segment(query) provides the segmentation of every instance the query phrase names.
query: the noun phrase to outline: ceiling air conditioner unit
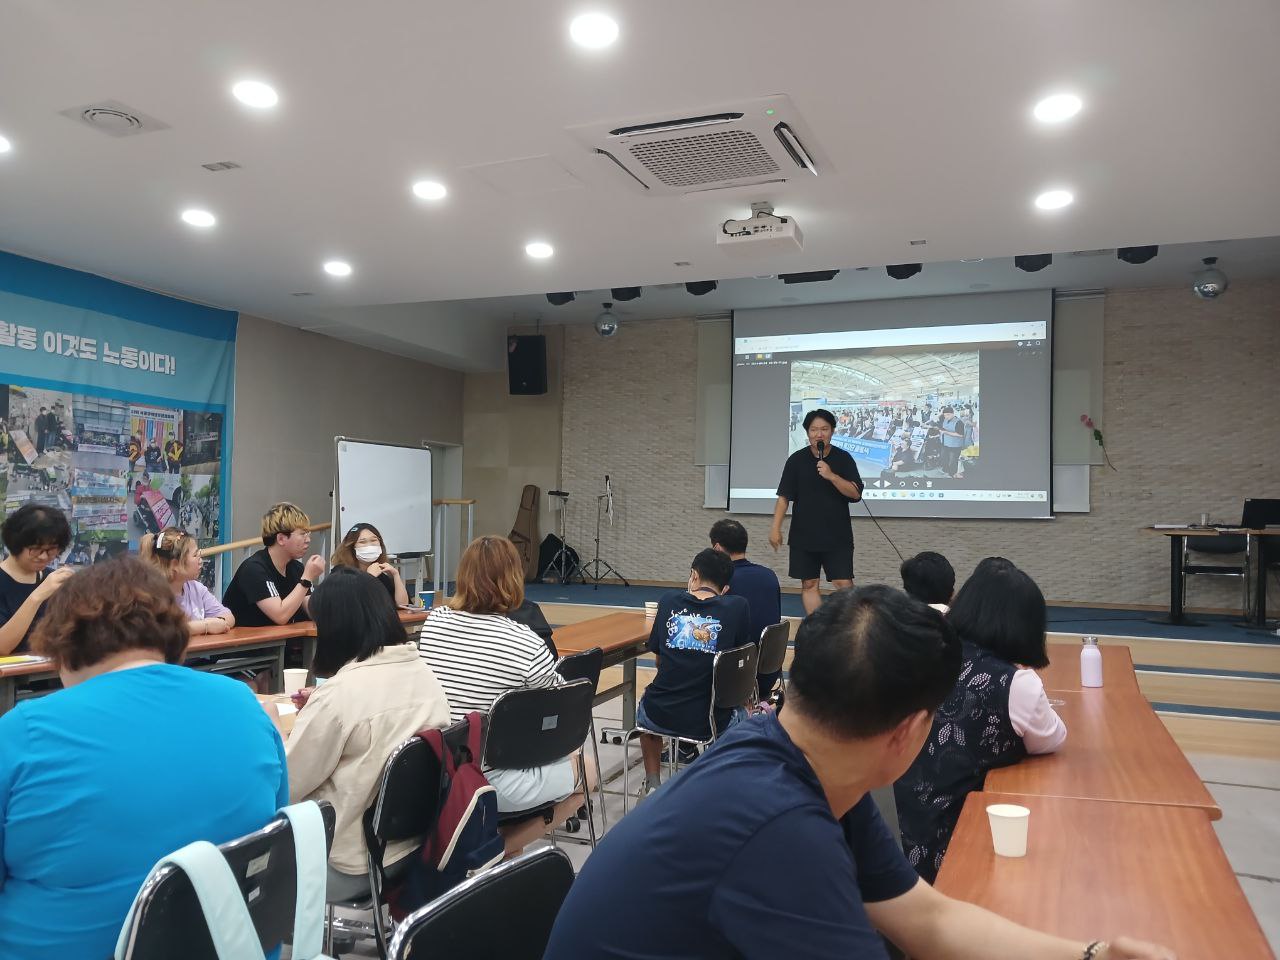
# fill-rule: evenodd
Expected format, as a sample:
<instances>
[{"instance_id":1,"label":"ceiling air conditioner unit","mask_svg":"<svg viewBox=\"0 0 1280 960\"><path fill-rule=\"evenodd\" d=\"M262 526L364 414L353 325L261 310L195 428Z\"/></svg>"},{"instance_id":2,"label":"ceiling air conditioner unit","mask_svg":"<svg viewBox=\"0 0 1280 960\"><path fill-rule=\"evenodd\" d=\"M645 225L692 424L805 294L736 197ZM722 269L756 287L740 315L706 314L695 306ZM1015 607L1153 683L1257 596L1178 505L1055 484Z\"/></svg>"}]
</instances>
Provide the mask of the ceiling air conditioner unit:
<instances>
[{"instance_id":1,"label":"ceiling air conditioner unit","mask_svg":"<svg viewBox=\"0 0 1280 960\"><path fill-rule=\"evenodd\" d=\"M827 164L788 96L779 95L678 115L657 116L618 123L602 123L572 128L570 132L595 153L602 163L622 175L627 182L651 195L678 195L738 187L785 183L830 172Z\"/></svg>"}]
</instances>

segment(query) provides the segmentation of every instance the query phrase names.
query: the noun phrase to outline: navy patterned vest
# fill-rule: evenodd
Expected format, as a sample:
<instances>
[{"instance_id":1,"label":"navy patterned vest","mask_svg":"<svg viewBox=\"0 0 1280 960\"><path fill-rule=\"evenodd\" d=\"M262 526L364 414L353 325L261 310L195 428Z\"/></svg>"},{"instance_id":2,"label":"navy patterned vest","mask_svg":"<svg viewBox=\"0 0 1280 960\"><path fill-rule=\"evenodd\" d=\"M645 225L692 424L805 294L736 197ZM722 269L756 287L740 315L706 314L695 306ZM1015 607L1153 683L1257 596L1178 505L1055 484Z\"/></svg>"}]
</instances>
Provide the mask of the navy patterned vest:
<instances>
[{"instance_id":1,"label":"navy patterned vest","mask_svg":"<svg viewBox=\"0 0 1280 960\"><path fill-rule=\"evenodd\" d=\"M904 853L922 878L931 883L935 880L967 793L982 789L988 770L1017 763L1027 755L1022 739L1012 728L1008 711L1010 686L1016 667L967 641L963 645L963 664L956 686L935 715L929 738L908 771L894 783L894 791Z\"/></svg>"}]
</instances>

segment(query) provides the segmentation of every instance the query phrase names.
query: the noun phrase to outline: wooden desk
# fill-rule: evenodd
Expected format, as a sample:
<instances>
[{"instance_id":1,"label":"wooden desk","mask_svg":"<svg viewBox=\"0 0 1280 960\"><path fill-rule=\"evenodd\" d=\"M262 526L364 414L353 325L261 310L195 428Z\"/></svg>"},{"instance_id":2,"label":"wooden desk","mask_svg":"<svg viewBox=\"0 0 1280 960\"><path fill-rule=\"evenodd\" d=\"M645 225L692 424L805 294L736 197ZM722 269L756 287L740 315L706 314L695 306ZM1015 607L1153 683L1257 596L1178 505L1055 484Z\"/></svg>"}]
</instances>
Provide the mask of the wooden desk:
<instances>
[{"instance_id":1,"label":"wooden desk","mask_svg":"<svg viewBox=\"0 0 1280 960\"><path fill-rule=\"evenodd\" d=\"M1272 952L1208 820L1197 811L1185 808L983 792L968 795L936 883L937 889L950 896L982 906L1016 922L1057 935L1082 941L1126 935L1167 945L1185 960L1200 958L1273 958ZM994 856L985 808L992 803L1015 803L1031 809L1027 857L1014 859Z\"/></svg>"},{"instance_id":2,"label":"wooden desk","mask_svg":"<svg viewBox=\"0 0 1280 960\"><path fill-rule=\"evenodd\" d=\"M1053 697L1056 692L1065 691L1081 692L1082 688L1080 680L1080 646L1068 643L1048 643L1047 648L1050 660L1050 666L1037 671L1047 692ZM1099 647L1102 657L1104 691L1121 691L1141 696L1131 655L1128 647L1120 645L1104 645Z\"/></svg>"},{"instance_id":3,"label":"wooden desk","mask_svg":"<svg viewBox=\"0 0 1280 960\"><path fill-rule=\"evenodd\" d=\"M1109 694L1106 688L1053 692L1064 704L1055 708L1068 727L1068 738L1057 753L1029 757L1013 766L990 771L985 782L985 790L1031 795L1187 807L1205 811L1213 821L1222 818L1221 810L1149 704L1139 695Z\"/></svg>"},{"instance_id":4,"label":"wooden desk","mask_svg":"<svg viewBox=\"0 0 1280 960\"><path fill-rule=\"evenodd\" d=\"M192 638L186 652L186 660L239 652L248 654L258 652L275 659L275 685L282 690L285 648L288 641L299 639L303 640L303 664L310 670L315 655L316 629L312 621L275 626L255 627L236 627L224 634L199 635ZM49 660L28 663L0 666L0 715L15 706L18 684L45 679L57 679L57 674ZM425 621L426 611L402 611L398 615L407 630Z\"/></svg>"},{"instance_id":5,"label":"wooden desk","mask_svg":"<svg viewBox=\"0 0 1280 960\"><path fill-rule=\"evenodd\" d=\"M558 628L553 633L553 640L560 655L564 656L598 647L602 648L604 668L621 665L623 670L623 682L603 691L598 691L595 702L599 704L620 695L623 700L622 727L630 730L635 724L636 684L636 658L644 652L653 624L642 612L618 612Z\"/></svg>"}]
</instances>

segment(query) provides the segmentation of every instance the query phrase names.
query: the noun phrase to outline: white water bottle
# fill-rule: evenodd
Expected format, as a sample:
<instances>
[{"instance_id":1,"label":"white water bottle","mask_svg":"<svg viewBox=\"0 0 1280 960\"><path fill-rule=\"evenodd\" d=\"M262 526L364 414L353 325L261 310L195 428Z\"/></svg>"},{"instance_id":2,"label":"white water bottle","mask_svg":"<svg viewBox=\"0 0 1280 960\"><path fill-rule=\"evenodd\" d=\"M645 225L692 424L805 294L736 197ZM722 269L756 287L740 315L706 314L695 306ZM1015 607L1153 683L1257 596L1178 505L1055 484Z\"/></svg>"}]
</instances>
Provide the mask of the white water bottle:
<instances>
[{"instance_id":1,"label":"white water bottle","mask_svg":"<svg viewBox=\"0 0 1280 960\"><path fill-rule=\"evenodd\" d=\"M1096 636L1085 636L1082 641L1082 647L1080 661L1082 687L1103 687L1103 674L1102 657Z\"/></svg>"}]
</instances>

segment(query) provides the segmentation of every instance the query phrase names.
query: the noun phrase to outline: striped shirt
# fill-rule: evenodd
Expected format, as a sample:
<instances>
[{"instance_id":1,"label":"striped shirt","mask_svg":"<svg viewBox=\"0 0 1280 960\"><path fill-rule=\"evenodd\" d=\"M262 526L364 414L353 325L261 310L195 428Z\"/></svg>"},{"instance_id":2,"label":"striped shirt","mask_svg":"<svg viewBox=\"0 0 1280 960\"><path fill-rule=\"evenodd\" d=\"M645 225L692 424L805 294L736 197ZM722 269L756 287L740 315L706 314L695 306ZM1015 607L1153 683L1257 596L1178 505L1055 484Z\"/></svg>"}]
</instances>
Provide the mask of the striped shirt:
<instances>
[{"instance_id":1,"label":"striped shirt","mask_svg":"<svg viewBox=\"0 0 1280 960\"><path fill-rule=\"evenodd\" d=\"M556 663L543 640L527 627L499 614L474 614L439 606L422 626L419 636L419 651L443 686L451 709L451 722L459 722L471 711L488 712L498 696L510 690L522 687L546 687L558 685L562 680L555 670Z\"/></svg>"}]
</instances>

